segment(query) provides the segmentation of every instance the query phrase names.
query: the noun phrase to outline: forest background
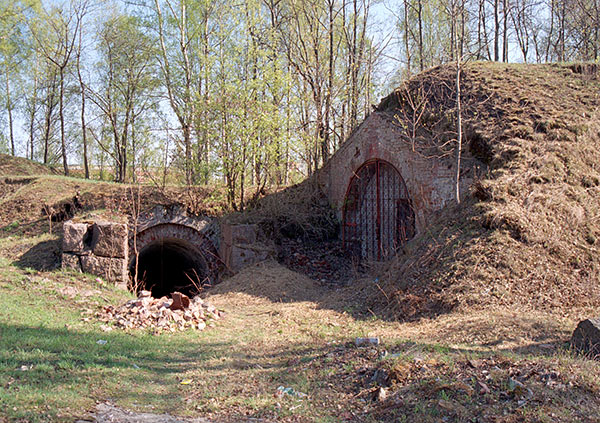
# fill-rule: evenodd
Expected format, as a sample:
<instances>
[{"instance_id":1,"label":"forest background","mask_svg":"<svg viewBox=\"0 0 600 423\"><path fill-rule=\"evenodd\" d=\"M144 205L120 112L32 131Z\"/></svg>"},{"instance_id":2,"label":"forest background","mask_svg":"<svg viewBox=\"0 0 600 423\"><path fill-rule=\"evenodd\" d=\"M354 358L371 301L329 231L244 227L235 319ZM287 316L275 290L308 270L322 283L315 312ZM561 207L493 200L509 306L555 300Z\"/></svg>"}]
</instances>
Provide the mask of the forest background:
<instances>
[{"instance_id":1,"label":"forest background","mask_svg":"<svg viewBox=\"0 0 600 423\"><path fill-rule=\"evenodd\" d=\"M224 183L230 208L242 210L251 196L301 180L321 167L371 110L373 103L413 74L442 63L475 60L531 62L599 61L600 42L600 0L121 0L72 0L68 1L2 0L0 11L0 152L22 156L60 168L65 175L133 183L204 185Z\"/></svg>"}]
</instances>

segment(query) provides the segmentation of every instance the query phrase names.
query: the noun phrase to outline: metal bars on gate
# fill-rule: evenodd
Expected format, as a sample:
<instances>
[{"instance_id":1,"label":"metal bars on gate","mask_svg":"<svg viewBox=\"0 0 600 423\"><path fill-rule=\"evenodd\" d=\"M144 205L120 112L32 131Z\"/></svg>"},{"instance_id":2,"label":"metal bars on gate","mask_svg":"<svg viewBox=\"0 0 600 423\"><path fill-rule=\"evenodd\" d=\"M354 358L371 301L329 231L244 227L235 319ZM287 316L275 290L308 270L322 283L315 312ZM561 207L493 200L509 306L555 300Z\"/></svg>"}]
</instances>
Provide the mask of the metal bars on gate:
<instances>
[{"instance_id":1,"label":"metal bars on gate","mask_svg":"<svg viewBox=\"0 0 600 423\"><path fill-rule=\"evenodd\" d=\"M412 209L406 186L399 172L389 163L379 159L375 159L366 162L355 172L349 184L343 208L343 227L342 234L344 248L354 255L367 260L383 260L392 256L402 244L414 236L414 213Z\"/></svg>"}]
</instances>

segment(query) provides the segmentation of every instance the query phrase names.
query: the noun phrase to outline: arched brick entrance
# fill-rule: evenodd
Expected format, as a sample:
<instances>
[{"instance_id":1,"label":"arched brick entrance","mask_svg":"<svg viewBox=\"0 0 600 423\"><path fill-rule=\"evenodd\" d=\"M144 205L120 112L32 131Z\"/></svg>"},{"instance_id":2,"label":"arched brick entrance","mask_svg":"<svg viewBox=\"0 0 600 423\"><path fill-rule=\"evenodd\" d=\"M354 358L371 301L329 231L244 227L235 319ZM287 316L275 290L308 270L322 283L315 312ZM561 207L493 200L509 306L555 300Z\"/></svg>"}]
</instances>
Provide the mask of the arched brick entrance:
<instances>
[{"instance_id":1,"label":"arched brick entrance","mask_svg":"<svg viewBox=\"0 0 600 423\"><path fill-rule=\"evenodd\" d=\"M220 261L215 247L210 239L193 227L175 223L160 223L153 226L147 227L138 233L130 239L131 253L129 268L131 278L133 279L137 269L138 281L138 289L144 289L151 290L155 298L176 291L193 294L201 285L211 284L216 281Z\"/></svg>"},{"instance_id":2,"label":"arched brick entrance","mask_svg":"<svg viewBox=\"0 0 600 423\"><path fill-rule=\"evenodd\" d=\"M415 216L405 183L402 177L393 165L383 160L374 159L366 162L354 172L348 187L343 207L343 243L345 248L361 258L369 260L384 260L394 254L399 247L415 235Z\"/></svg>"}]
</instances>

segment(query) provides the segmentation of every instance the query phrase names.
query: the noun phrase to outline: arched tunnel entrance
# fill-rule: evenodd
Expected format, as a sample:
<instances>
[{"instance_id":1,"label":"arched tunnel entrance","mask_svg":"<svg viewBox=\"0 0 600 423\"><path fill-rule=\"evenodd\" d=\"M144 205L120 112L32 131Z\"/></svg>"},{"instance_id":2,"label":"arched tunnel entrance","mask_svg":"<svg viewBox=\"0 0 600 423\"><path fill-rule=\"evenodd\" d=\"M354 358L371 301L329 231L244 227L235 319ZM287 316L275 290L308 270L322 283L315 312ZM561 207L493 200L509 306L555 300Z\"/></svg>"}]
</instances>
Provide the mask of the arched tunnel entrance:
<instances>
[{"instance_id":1,"label":"arched tunnel entrance","mask_svg":"<svg viewBox=\"0 0 600 423\"><path fill-rule=\"evenodd\" d=\"M153 297L158 298L168 295L176 291L192 296L198 293L205 285L213 283L216 277L219 260L212 242L194 228L177 224L167 223L150 227L137 234L131 242L133 248L129 249L132 253L129 264L129 270L132 290L146 290L151 291Z\"/></svg>"},{"instance_id":2,"label":"arched tunnel entrance","mask_svg":"<svg viewBox=\"0 0 600 423\"><path fill-rule=\"evenodd\" d=\"M188 242L177 238L162 238L144 246L138 254L137 271L139 284L138 289L144 289L152 292L152 296L156 298L166 296L175 291L181 292L187 295L195 295L208 280L208 267L201 253L192 245ZM130 274L135 276L135 260L131 263Z\"/></svg>"}]
</instances>

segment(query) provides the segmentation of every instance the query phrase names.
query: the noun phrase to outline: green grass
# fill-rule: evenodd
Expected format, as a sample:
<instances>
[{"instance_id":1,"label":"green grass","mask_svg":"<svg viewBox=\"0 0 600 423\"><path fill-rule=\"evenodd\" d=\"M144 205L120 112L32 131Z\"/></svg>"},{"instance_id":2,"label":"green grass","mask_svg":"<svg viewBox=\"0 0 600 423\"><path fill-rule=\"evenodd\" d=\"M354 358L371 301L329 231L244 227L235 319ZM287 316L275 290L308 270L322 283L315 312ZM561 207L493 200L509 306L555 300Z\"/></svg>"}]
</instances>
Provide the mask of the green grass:
<instances>
[{"instance_id":1,"label":"green grass","mask_svg":"<svg viewBox=\"0 0 600 423\"><path fill-rule=\"evenodd\" d=\"M120 304L132 296L82 274L56 271L50 272L15 266L8 259L0 257L0 421L73 421L94 411L96 402L109 400L128 410L240 421L249 417L288 422L337 422L348 418L363 422L422 421L472 421L485 415L514 417L523 421L583 421L598 414L599 363L580 358L560 348L551 352L526 352L492 348L477 350L466 344L453 345L423 340L422 332L433 329L424 321L416 335L407 336L398 324L369 319L360 321L343 313L315 308L310 302L282 303L232 292L214 296L210 301L227 310L227 317L206 330L154 336L146 330L104 332L96 319L84 320L86 310L99 310L105 304ZM389 398L382 402L373 399L377 386L371 379L377 369L384 369L390 374ZM522 407L511 395L511 378L520 378L535 396ZM358 348L352 342L355 336L366 336L383 329L381 346ZM279 385L307 395L275 395ZM489 394L480 394L477 381L484 381L490 388ZM548 386L543 374L555 373Z\"/></svg>"},{"instance_id":2,"label":"green grass","mask_svg":"<svg viewBox=\"0 0 600 423\"><path fill-rule=\"evenodd\" d=\"M273 394L280 385L302 392L315 390L315 379L299 372L289 372L287 361L298 356L302 365L314 360L318 353L300 342L272 351L262 344L269 336L267 328L258 326L252 330L236 330L234 326L224 330L211 329L156 336L142 330L125 333L117 330L103 332L99 322L81 320L85 309L97 310L104 304L122 302L131 297L129 293L98 284L93 277L69 272L39 272L30 268L19 269L0 257L0 420L36 422L47 421L72 421L94 411L96 401L110 400L127 409L157 413L192 414L225 413L235 415L273 416L312 415L315 421L333 418L328 412L310 407L307 400L292 397L274 398ZM65 287L77 288L78 294L65 293ZM321 327L315 329L316 338L322 338ZM108 341L103 345L97 344L98 339ZM187 379L193 380L190 384L180 384ZM281 339L289 337L290 333L283 333Z\"/></svg>"},{"instance_id":3,"label":"green grass","mask_svg":"<svg viewBox=\"0 0 600 423\"><path fill-rule=\"evenodd\" d=\"M101 332L98 324L81 322L80 309L88 304L107 302L102 299L110 295L113 299L129 297L127 293L104 289L99 297L65 299L56 291L58 285L44 276L33 276L10 267L3 267L0 276L0 397L0 408L9 420L39 421L72 420L73 416L84 415L86 410L93 410L95 399L123 400L126 404L152 404L158 411L175 411L178 404L173 399L179 397L184 388L178 382L206 352L222 349L225 345L207 344L200 348L202 334L192 333L157 337L141 331L131 334L120 332ZM105 345L96 344L99 339L108 341ZM95 284L87 279L86 284Z\"/></svg>"}]
</instances>

